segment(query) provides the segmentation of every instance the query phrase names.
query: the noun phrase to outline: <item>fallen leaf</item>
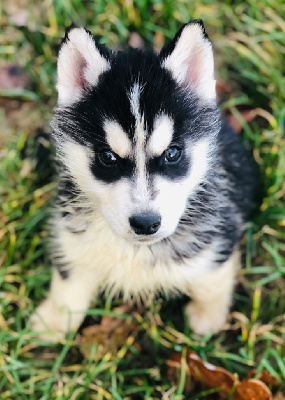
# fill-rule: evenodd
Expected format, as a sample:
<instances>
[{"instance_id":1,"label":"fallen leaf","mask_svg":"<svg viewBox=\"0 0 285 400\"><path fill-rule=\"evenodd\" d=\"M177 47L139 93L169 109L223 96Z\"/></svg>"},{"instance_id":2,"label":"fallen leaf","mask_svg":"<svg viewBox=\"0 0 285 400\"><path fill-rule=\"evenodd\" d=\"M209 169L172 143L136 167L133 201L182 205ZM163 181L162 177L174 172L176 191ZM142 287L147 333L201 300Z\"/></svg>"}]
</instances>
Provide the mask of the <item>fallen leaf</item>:
<instances>
[{"instance_id":1,"label":"fallen leaf","mask_svg":"<svg viewBox=\"0 0 285 400\"><path fill-rule=\"evenodd\" d=\"M219 399L226 399L230 394L232 400L272 400L272 395L267 385L259 379L246 379L240 382L238 378L223 368L214 365L204 361L194 352L190 350L187 350L186 355L186 362L188 367L187 372L193 379L196 382L210 389L220 389L217 395ZM182 354L177 352L172 355L171 359L167 361L167 365L172 368L181 368L182 362Z\"/></svg>"},{"instance_id":2,"label":"fallen leaf","mask_svg":"<svg viewBox=\"0 0 285 400\"><path fill-rule=\"evenodd\" d=\"M221 398L226 398L227 396L233 389L238 383L238 382L234 376L223 368L217 367L209 363L202 360L197 354L193 352L188 352L186 359L191 370L193 376L196 380L206 384L210 388L221 388L219 394Z\"/></svg>"},{"instance_id":3,"label":"fallen leaf","mask_svg":"<svg viewBox=\"0 0 285 400\"><path fill-rule=\"evenodd\" d=\"M233 396L233 400L272 400L272 395L269 389L264 383L259 380L255 379L247 379L243 381L237 386L236 391Z\"/></svg>"},{"instance_id":4,"label":"fallen leaf","mask_svg":"<svg viewBox=\"0 0 285 400\"><path fill-rule=\"evenodd\" d=\"M274 388L279 386L280 384L276 378L272 375L270 373L267 369L263 369L256 377L257 378L265 384ZM254 369L252 369L248 374L248 378L253 378L256 374L256 370Z\"/></svg>"},{"instance_id":5,"label":"fallen leaf","mask_svg":"<svg viewBox=\"0 0 285 400\"><path fill-rule=\"evenodd\" d=\"M103 316L100 324L89 326L83 329L82 334L77 337L80 350L84 357L89 359L91 357L96 360L102 359L105 354L109 353L114 357L118 352L126 343L133 344L136 336L139 330L139 326L132 322L131 318L126 320L119 317L107 316ZM117 314L130 314L131 310L130 306L124 305L111 310ZM94 352L94 345L96 345L96 352Z\"/></svg>"},{"instance_id":6,"label":"fallen leaf","mask_svg":"<svg viewBox=\"0 0 285 400\"><path fill-rule=\"evenodd\" d=\"M220 399L225 399L228 395L238 383L238 382L233 375L224 369L204 361L193 351L187 350L186 357L186 361L188 368L188 372L196 382L204 385L208 388L219 388L221 389L218 394ZM171 359L167 361L167 365L171 367L181 368L181 353L177 352L172 355Z\"/></svg>"}]
</instances>

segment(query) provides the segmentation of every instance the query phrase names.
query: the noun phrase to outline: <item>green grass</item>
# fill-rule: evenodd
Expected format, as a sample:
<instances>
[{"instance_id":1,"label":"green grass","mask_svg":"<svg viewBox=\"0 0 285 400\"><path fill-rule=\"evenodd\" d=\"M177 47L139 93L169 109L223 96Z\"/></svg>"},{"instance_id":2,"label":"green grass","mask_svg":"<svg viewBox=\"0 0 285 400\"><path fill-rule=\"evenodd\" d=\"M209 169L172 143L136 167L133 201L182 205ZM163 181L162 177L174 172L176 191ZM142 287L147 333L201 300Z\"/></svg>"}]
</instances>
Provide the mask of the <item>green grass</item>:
<instances>
[{"instance_id":1,"label":"green grass","mask_svg":"<svg viewBox=\"0 0 285 400\"><path fill-rule=\"evenodd\" d=\"M280 390L285 392L285 362L284 357L285 315L285 144L284 132L285 112L285 80L284 76L285 54L285 8L282 0L257 2L253 0L220 2L212 0L198 1L123 0L99 1L67 0L35 2L27 0L24 10L30 10L24 27L14 25L7 0L0 4L0 20L2 27L0 42L1 63L6 62L23 66L33 82L29 90L0 91L6 105L0 112L0 385L1 399L61 399L189 399L206 398L210 392L197 388L189 394L183 373L175 384L168 379L166 362L172 350L179 350L184 344L196 351L201 357L244 377L251 368L266 369L280 382ZM161 307L160 299L151 305L142 318L134 318L140 332L136 342L128 341L113 357L107 350L101 359L84 358L80 352L80 346L72 336L61 344L50 346L32 337L26 321L46 292L50 278L50 269L45 247L48 206L54 192L51 169L41 132L47 129L50 112L56 100L55 86L56 50L65 29L73 22L84 25L110 47L125 46L132 30L138 32L149 46L158 46L173 36L182 23L202 17L214 45L218 78L230 83L235 90L224 99L221 107L230 109L242 123L244 130L244 140L254 151L255 158L260 167L263 198L260 208L248 228L243 242L244 268L240 277L240 289L235 294L235 302L229 329L214 337L200 338L193 335L183 320L183 316L176 316L177 302L172 301L161 310L163 323L158 317ZM243 104L257 109L258 118L246 124L236 106ZM27 106L17 120L9 116L10 101L16 101L20 109ZM102 300L98 306L102 314L110 313L110 303ZM90 322L99 318L90 310Z\"/></svg>"}]
</instances>

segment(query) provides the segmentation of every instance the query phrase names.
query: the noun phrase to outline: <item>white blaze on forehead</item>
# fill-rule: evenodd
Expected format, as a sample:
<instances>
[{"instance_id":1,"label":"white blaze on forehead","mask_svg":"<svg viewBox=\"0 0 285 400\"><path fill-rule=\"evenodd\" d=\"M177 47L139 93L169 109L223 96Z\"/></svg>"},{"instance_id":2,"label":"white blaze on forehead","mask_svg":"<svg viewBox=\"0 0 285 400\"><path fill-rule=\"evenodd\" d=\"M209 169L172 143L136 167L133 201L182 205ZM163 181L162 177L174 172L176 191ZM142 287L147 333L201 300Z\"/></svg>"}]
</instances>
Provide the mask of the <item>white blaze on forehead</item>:
<instances>
[{"instance_id":1,"label":"white blaze on forehead","mask_svg":"<svg viewBox=\"0 0 285 400\"><path fill-rule=\"evenodd\" d=\"M146 160L145 139L146 135L144 127L144 115L141 114L140 107L140 97L141 89L138 83L133 85L133 86L129 94L129 97L131 112L135 118L135 128L134 139L135 147L134 152L136 168L136 195L139 200L145 204L148 200L148 187L146 165Z\"/></svg>"},{"instance_id":2,"label":"white blaze on forehead","mask_svg":"<svg viewBox=\"0 0 285 400\"><path fill-rule=\"evenodd\" d=\"M144 117L140 111L140 94L141 90L139 84L135 83L129 94L129 98L130 102L131 112L135 118L135 131L134 135L135 149L135 157L138 170L145 168L145 138L144 121Z\"/></svg>"},{"instance_id":3,"label":"white blaze on forehead","mask_svg":"<svg viewBox=\"0 0 285 400\"><path fill-rule=\"evenodd\" d=\"M131 112L135 118L136 122L136 125L138 125L141 119L140 106L140 97L141 89L138 83L137 83L135 84L134 84L129 94L129 98L130 102Z\"/></svg>"},{"instance_id":4,"label":"white blaze on forehead","mask_svg":"<svg viewBox=\"0 0 285 400\"><path fill-rule=\"evenodd\" d=\"M127 134L120 125L119 123L113 120L108 120L104 122L104 126L103 126L106 133L106 139L112 151L113 151L117 154L122 158L126 157L126 156L130 155L132 147L131 142L127 135Z\"/></svg>"},{"instance_id":5,"label":"white blaze on forehead","mask_svg":"<svg viewBox=\"0 0 285 400\"><path fill-rule=\"evenodd\" d=\"M174 128L174 124L173 120L169 116L164 114L165 115L159 115L155 120L154 125L154 129L149 140L148 147L149 152L154 156L160 156L167 148L170 144L173 136Z\"/></svg>"}]
</instances>

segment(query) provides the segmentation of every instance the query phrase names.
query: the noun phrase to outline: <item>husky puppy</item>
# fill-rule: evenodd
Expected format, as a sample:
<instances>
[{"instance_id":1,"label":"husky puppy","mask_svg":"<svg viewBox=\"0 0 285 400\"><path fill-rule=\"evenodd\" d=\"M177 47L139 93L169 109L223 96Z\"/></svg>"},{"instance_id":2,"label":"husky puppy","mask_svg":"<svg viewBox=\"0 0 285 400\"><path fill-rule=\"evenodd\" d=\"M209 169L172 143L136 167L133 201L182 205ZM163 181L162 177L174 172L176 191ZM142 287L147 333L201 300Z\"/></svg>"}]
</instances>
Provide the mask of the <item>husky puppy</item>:
<instances>
[{"instance_id":1,"label":"husky puppy","mask_svg":"<svg viewBox=\"0 0 285 400\"><path fill-rule=\"evenodd\" d=\"M31 319L33 329L62 337L67 331L76 329L80 325L91 302L101 290L107 290L112 296L122 292L125 299L146 299L158 293L190 295L191 301L186 307L186 314L194 332L201 335L219 330L225 322L230 305L236 274L240 267L239 242L244 229L245 220L252 208L254 177L252 163L248 154L234 133L221 121L216 102L213 54L212 47L201 20L195 20L183 26L172 40L159 54L137 50L112 52L96 41L90 32L82 28L75 27L68 30L61 46L58 59L58 103L52 125L59 162L59 189L51 224L51 259L54 266L51 285L47 298L39 307Z\"/></svg>"}]
</instances>

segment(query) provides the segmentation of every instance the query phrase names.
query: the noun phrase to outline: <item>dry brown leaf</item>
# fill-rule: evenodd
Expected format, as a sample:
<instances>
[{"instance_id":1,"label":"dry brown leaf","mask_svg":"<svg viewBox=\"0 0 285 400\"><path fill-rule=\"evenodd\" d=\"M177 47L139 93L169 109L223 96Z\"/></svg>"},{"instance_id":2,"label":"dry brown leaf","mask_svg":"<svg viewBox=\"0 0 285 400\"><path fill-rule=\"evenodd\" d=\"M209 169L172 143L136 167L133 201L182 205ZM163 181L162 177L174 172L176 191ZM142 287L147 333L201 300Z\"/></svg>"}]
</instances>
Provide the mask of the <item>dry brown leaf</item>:
<instances>
[{"instance_id":1,"label":"dry brown leaf","mask_svg":"<svg viewBox=\"0 0 285 400\"><path fill-rule=\"evenodd\" d=\"M265 369L264 369L255 377L257 378L264 383L269 386L275 388L279 386L279 382L278 381L275 377L271 375L269 371ZM248 374L248 378L253 378L256 374L256 370L254 369L252 369Z\"/></svg>"},{"instance_id":2,"label":"dry brown leaf","mask_svg":"<svg viewBox=\"0 0 285 400\"><path fill-rule=\"evenodd\" d=\"M102 359L105 354L109 353L114 356L124 344L128 341L128 343L133 343L137 334L139 329L138 325L134 324L130 319L126 320L119 317L103 316L100 324L94 325L84 328L81 335L77 338L81 352L86 359L91 357L96 360ZM113 312L120 314L130 314L131 308L127 304L113 309ZM96 351L94 354L94 345L96 345Z\"/></svg>"},{"instance_id":3,"label":"dry brown leaf","mask_svg":"<svg viewBox=\"0 0 285 400\"><path fill-rule=\"evenodd\" d=\"M194 351L187 350L186 355L186 361L188 368L188 372L197 383L201 383L208 388L220 388L220 390L217 394L220 399L226 399L228 395L233 393L232 400L272 400L272 395L267 385L259 379L254 379L250 378L240 382L238 378L223 368L215 366L202 360ZM168 366L172 367L181 368L181 353L176 352L172 355L171 359L167 361Z\"/></svg>"},{"instance_id":4,"label":"dry brown leaf","mask_svg":"<svg viewBox=\"0 0 285 400\"><path fill-rule=\"evenodd\" d=\"M193 352L188 352L186 359L189 366L192 371L192 375L196 380L206 384L210 388L221 388L219 394L221 398L226 398L232 390L238 383L235 377L230 373L224 369L203 361L197 354Z\"/></svg>"},{"instance_id":5,"label":"dry brown leaf","mask_svg":"<svg viewBox=\"0 0 285 400\"><path fill-rule=\"evenodd\" d=\"M237 386L236 391L233 396L233 400L272 400L272 395L268 387L264 383L259 380L255 379L247 379L243 381Z\"/></svg>"},{"instance_id":6,"label":"dry brown leaf","mask_svg":"<svg viewBox=\"0 0 285 400\"><path fill-rule=\"evenodd\" d=\"M188 369L188 372L196 382L204 384L208 388L220 388L221 390L218 394L220 399L225 399L232 390L238 383L234 376L224 369L203 361L194 351L187 350L186 357L186 361ZM172 367L181 368L181 353L174 353L171 358L171 359L167 361L168 366Z\"/></svg>"}]
</instances>

